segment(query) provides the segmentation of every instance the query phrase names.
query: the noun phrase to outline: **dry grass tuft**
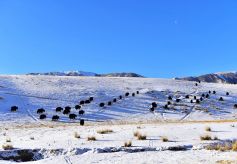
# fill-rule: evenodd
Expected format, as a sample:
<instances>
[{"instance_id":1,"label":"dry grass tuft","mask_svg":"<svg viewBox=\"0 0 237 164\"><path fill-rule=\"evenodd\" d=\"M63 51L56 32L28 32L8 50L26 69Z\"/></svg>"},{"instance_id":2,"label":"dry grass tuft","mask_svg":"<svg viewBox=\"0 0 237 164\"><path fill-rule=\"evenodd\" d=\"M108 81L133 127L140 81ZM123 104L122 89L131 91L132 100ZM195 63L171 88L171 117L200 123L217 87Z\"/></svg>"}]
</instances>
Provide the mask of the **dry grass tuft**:
<instances>
[{"instance_id":1,"label":"dry grass tuft","mask_svg":"<svg viewBox=\"0 0 237 164\"><path fill-rule=\"evenodd\" d=\"M168 142L169 141L167 137L166 136L162 136L161 139L163 142Z\"/></svg>"},{"instance_id":2,"label":"dry grass tuft","mask_svg":"<svg viewBox=\"0 0 237 164\"><path fill-rule=\"evenodd\" d=\"M201 138L199 139L204 140L212 140L211 136L207 135L204 135L199 137Z\"/></svg>"},{"instance_id":3,"label":"dry grass tuft","mask_svg":"<svg viewBox=\"0 0 237 164\"><path fill-rule=\"evenodd\" d=\"M11 140L12 139L8 138L7 137L6 142L10 143L8 142L11 142Z\"/></svg>"},{"instance_id":4,"label":"dry grass tuft","mask_svg":"<svg viewBox=\"0 0 237 164\"><path fill-rule=\"evenodd\" d=\"M5 150L12 150L13 148L14 147L10 144L6 144L2 145L2 148Z\"/></svg>"},{"instance_id":5,"label":"dry grass tuft","mask_svg":"<svg viewBox=\"0 0 237 164\"><path fill-rule=\"evenodd\" d=\"M209 126L204 129L209 132L212 131L210 127Z\"/></svg>"},{"instance_id":6,"label":"dry grass tuft","mask_svg":"<svg viewBox=\"0 0 237 164\"><path fill-rule=\"evenodd\" d=\"M133 135L135 136L133 137L138 137L136 136L140 135L140 132L136 131L136 133L135 131Z\"/></svg>"},{"instance_id":7,"label":"dry grass tuft","mask_svg":"<svg viewBox=\"0 0 237 164\"><path fill-rule=\"evenodd\" d=\"M130 141L124 143L124 147L131 147L132 146L132 142Z\"/></svg>"},{"instance_id":8,"label":"dry grass tuft","mask_svg":"<svg viewBox=\"0 0 237 164\"><path fill-rule=\"evenodd\" d=\"M146 140L147 136L146 138L146 135L139 134L137 137L138 140Z\"/></svg>"},{"instance_id":9,"label":"dry grass tuft","mask_svg":"<svg viewBox=\"0 0 237 164\"><path fill-rule=\"evenodd\" d=\"M101 129L103 130L98 130L97 133L102 134L108 134L113 132L113 130L109 129Z\"/></svg>"},{"instance_id":10,"label":"dry grass tuft","mask_svg":"<svg viewBox=\"0 0 237 164\"><path fill-rule=\"evenodd\" d=\"M76 132L75 131L74 136L75 138L79 139L80 137L80 135Z\"/></svg>"},{"instance_id":11,"label":"dry grass tuft","mask_svg":"<svg viewBox=\"0 0 237 164\"><path fill-rule=\"evenodd\" d=\"M90 136L86 138L88 139L86 140L91 141L96 141L96 137L94 136Z\"/></svg>"}]
</instances>

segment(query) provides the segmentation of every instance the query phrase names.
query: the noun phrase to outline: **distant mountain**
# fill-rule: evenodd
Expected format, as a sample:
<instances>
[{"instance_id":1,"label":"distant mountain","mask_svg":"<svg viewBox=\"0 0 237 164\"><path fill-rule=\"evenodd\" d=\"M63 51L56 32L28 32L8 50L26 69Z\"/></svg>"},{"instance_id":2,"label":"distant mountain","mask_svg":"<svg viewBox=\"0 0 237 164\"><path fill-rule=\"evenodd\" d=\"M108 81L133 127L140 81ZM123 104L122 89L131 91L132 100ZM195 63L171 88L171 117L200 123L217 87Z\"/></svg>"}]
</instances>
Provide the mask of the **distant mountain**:
<instances>
[{"instance_id":1,"label":"distant mountain","mask_svg":"<svg viewBox=\"0 0 237 164\"><path fill-rule=\"evenodd\" d=\"M176 80L180 80L195 81L199 81L213 83L224 83L233 84L237 84L237 72L218 72L220 73L215 73L203 75L195 77L189 77L179 78L175 78Z\"/></svg>"},{"instance_id":2,"label":"distant mountain","mask_svg":"<svg viewBox=\"0 0 237 164\"><path fill-rule=\"evenodd\" d=\"M29 73L26 75L42 75L59 76L90 76L107 77L144 77L140 75L135 73L115 73L103 74L99 74L91 72L77 71L67 71L65 72L55 72L39 73Z\"/></svg>"}]
</instances>

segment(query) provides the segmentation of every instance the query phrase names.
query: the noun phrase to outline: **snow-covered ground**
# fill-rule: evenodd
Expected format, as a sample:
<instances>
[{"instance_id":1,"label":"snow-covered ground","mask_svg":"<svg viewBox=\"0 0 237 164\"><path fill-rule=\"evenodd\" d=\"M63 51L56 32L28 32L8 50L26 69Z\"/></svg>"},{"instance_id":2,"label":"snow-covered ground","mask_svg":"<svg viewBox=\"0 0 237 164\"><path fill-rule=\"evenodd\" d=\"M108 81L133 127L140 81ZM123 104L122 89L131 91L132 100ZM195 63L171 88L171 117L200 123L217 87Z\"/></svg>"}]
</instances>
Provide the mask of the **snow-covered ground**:
<instances>
[{"instance_id":1,"label":"snow-covered ground","mask_svg":"<svg viewBox=\"0 0 237 164\"><path fill-rule=\"evenodd\" d=\"M195 82L179 81L168 79L130 78L86 77L41 76L19 75L6 76L2 75L0 78L0 118L1 122L0 127L0 145L10 144L17 149L8 151L0 150L0 157L6 153L12 154L16 150L24 150L29 149L38 153L38 160L31 163L215 163L222 160L226 160L237 162L237 153L232 151L226 152L211 151L203 149L203 144L216 141L201 141L199 136L207 134L213 137L217 137L221 140L232 139L236 139L237 131L237 109L233 108L237 101L237 85L202 83L196 86ZM72 112L78 115L75 120L70 120L68 116L61 113L56 113L55 107L72 106ZM83 105L84 115L79 116L77 111L74 107L82 100L86 100L90 97L94 97L94 101L89 104ZM47 120L40 120L36 110L43 107L46 111ZM216 91L216 94L210 94L210 98L204 98L199 104L195 103L194 96L198 99L204 94L208 94L209 91ZM137 131L146 135L147 140L137 140L132 134ZM100 102L106 103L117 98L117 102L103 108L99 107ZM109 134L99 134L96 130L111 129L113 132ZM183 147L188 150L178 151L172 151L168 149L177 146ZM158 106L153 113L149 111L152 102L156 102ZM132 147L124 148L123 146L126 141L132 141ZM10 108L14 105L19 106L18 112L11 112ZM97 141L87 141L87 136L95 136ZM55 122L51 121L53 115L57 115L61 118ZM85 119L85 126L79 126L80 119ZM168 142L162 142L162 136L166 136L169 140ZM206 126L210 126L212 130L211 132L204 131ZM169 101L171 102L167 110L163 107ZM80 135L80 139L74 137L75 131ZM127 92L131 93L127 98L123 95ZM122 100L118 100L119 95L123 96ZM224 101L219 101L219 97L223 97ZM131 95L139 90L139 94ZM168 100L168 96L172 96L172 100ZM2 163L6 163L10 161L2 161ZM231 95L226 95L227 91ZM189 98L184 97L189 94ZM175 101L180 98L180 102ZM189 103L192 98L193 103ZM9 139L12 141L6 143Z\"/></svg>"}]
</instances>

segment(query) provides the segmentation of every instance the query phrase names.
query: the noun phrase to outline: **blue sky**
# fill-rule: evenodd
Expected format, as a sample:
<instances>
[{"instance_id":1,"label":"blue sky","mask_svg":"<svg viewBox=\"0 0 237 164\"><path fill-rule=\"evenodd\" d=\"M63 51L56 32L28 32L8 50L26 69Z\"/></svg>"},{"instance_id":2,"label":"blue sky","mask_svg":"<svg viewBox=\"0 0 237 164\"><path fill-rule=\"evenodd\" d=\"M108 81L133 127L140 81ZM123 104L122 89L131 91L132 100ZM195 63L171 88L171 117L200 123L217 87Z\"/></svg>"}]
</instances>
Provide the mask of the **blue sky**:
<instances>
[{"instance_id":1,"label":"blue sky","mask_svg":"<svg viewBox=\"0 0 237 164\"><path fill-rule=\"evenodd\" d=\"M19 74L31 72L63 71L72 70L77 70L90 71L98 73L119 72L136 72L148 77L161 77L168 78L180 76L196 75L213 72L237 70L237 0L116 0L16 0L0 0L0 74Z\"/></svg>"}]
</instances>

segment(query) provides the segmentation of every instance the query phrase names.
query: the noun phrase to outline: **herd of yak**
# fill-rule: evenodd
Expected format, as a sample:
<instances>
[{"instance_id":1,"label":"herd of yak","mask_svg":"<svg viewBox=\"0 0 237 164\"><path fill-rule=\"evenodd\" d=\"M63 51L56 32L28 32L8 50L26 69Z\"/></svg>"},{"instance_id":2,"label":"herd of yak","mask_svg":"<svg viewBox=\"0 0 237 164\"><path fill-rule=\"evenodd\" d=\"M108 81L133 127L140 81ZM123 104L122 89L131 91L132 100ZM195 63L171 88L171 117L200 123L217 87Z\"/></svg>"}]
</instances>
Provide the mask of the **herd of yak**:
<instances>
[{"instance_id":1,"label":"herd of yak","mask_svg":"<svg viewBox=\"0 0 237 164\"><path fill-rule=\"evenodd\" d=\"M86 111L82 110L82 107L88 104L89 104L94 101L94 97L90 97L86 100L81 100L78 104L73 107L77 110L79 115L84 115ZM55 112L61 112L65 115L68 115L69 119L76 119L76 118L78 115L71 112L72 107L68 106L67 106L63 108L61 107L56 107ZM121 94L118 98L113 98L113 100L111 101L106 102L108 103L101 102L99 105L100 108L104 108L107 106L105 105L110 106L118 101L123 99L124 97L128 97L130 94L129 92L126 92L123 97ZM41 119L42 120L47 118L46 114L45 114L46 112L44 108L41 108L37 109L37 114L39 114L39 119ZM53 115L52 117L52 121L57 121L61 118L57 115ZM11 112L16 112L18 110L18 106L12 106L11 108ZM84 119L80 119L80 125L82 125L83 126L85 121ZM135 91L137 92L131 94L134 97L135 97L136 94L139 94L139 91Z\"/></svg>"},{"instance_id":2,"label":"herd of yak","mask_svg":"<svg viewBox=\"0 0 237 164\"><path fill-rule=\"evenodd\" d=\"M190 99L190 103L194 103L199 104L205 99L211 98L210 97L211 94L216 94L216 91L211 91L209 90L208 92L198 96L187 95L186 94L185 99ZM85 113L84 109L83 111L82 108L83 106L91 103L94 99L94 97L89 97L89 99L85 100L81 100L74 108L77 110L79 115L84 115ZM78 114L71 113L71 111L72 107L68 106L64 107L66 108L58 107L54 110L57 112L62 112L64 115L68 115L69 119L76 119L77 115ZM106 106L110 106L118 101L123 99L124 97L128 97L130 94L129 92L126 92L123 97L121 94L118 98L113 98L113 100L106 102L108 103L103 102L99 103L99 107L101 108L105 108ZM173 104L172 103L171 101L173 100L177 103L178 103L182 100L179 98L175 98L171 96L168 96L167 104L166 104L162 107L165 109L169 109L169 105ZM39 119L46 119L45 109L41 108L37 110L37 114L39 114ZM149 109L153 113L158 106L158 105L156 102L152 102L152 103ZM60 117L57 115L53 115L52 117L52 121L58 121ZM18 109L18 107L16 106L12 106L11 109L12 112L16 112ZM84 119L80 119L80 125L84 125L85 120ZM135 97L136 94L139 94L139 91L135 91L137 92L131 94L134 97ZM220 96L219 101L224 101L223 97L221 97ZM234 104L234 108L237 108L237 104ZM231 93L227 92L226 93L227 96ZM198 86L198 83L195 83L195 86Z\"/></svg>"}]
</instances>

